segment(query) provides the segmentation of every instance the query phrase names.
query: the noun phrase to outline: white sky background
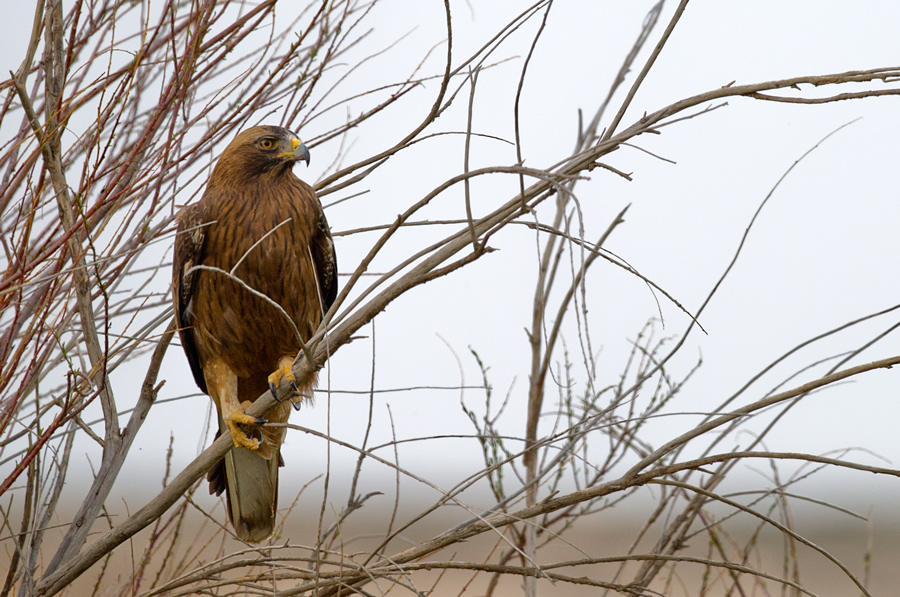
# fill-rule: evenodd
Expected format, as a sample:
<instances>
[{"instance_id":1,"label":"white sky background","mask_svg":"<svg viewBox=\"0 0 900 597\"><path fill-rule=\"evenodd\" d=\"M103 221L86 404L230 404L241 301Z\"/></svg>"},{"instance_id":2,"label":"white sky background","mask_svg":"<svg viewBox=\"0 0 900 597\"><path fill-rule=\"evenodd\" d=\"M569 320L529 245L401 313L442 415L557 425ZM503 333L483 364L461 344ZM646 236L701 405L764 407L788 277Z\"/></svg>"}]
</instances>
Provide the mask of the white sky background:
<instances>
[{"instance_id":1,"label":"white sky background","mask_svg":"<svg viewBox=\"0 0 900 597\"><path fill-rule=\"evenodd\" d=\"M900 136L900 97L888 97L818 106L775 104L740 98L715 111L636 140L641 147L676 163L668 163L633 148L621 148L605 161L635 178L631 183L598 168L577 190L590 239L597 236L627 203L632 207L606 246L695 312L728 264L756 208L791 164L829 133L855 119L806 158L779 187L758 218L739 261L700 320L709 335L693 333L672 371L683 374L702 353L704 364L669 411L709 411L772 360L804 340L853 319L900 303L895 261L898 252L897 141ZM692 2L621 125L676 100L729 84L897 65L900 4L889 0L865 2L698 1ZM513 385L506 425L510 432L522 436L529 359L526 335L536 266L535 233L516 226L490 242L499 251L450 276L408 293L376 320L376 388L459 385L460 372L447 344L461 357L467 384L481 380L468 346L488 364L498 400ZM530 67L521 103L522 137L527 166L545 167L566 156L574 144L578 108L592 115L631 45L652 2L580 2L557 0ZM820 453L858 445L900 463L898 371L877 371L806 398L768 438L772 450ZM463 138L439 138L395 159L364 181L367 194L327 210L334 231L389 222L406 206L461 169ZM592 338L606 382L614 383L635 335L646 320L657 315L656 301L644 283L620 270L599 263L588 280ZM159 486L170 431L175 434L175 468L179 470L209 442L199 432L209 400L197 397L153 407L117 489L135 509ZM351 80L361 89L404 77L445 34L441 2L385 2L368 22L378 27L364 48L378 48L409 31L408 37ZM378 396L372 445L390 440L389 404L398 438L473 432L459 406L459 391L418 391ZM515 59L480 74L472 130L511 139L515 84L538 23L538 18L527 24L497 56ZM476 443L433 441L403 448L400 464L444 486L481 468ZM455 62L474 51L527 2L453 2ZM291 422L325 431L338 437L359 445L364 428L366 396L319 393L316 406L293 415ZM390 145L426 114L438 90L435 83L413 92L404 103L359 132L347 163ZM824 357L858 347L900 319L896 312L801 353L754 387L740 403L761 397L791 373ZM340 351L322 375L321 389L366 390L371 368L371 339L361 339ZM284 449L283 499L324 469L324 443L292 432ZM18 67L33 16L31 2L6 5L0 31L2 72ZM825 490L853 504L867 504L873 491L896 491L898 481L840 473ZM167 354L161 400L196 391L183 355L174 345ZM516 162L512 145L476 138L470 167ZM657 445L698 423L697 415L659 419L646 439ZM512 179L500 184L473 182L474 207L505 201L516 189ZM351 272L373 236L337 239L341 272ZM338 152L337 141L313 148L311 167L295 170L306 181L319 178ZM855 358L854 364L900 354L896 333ZM438 199L429 217L460 217L460 188ZM683 332L689 319L659 295L668 336ZM440 118L441 130L464 131L467 89L455 108ZM356 455L332 449L333 482L340 488ZM385 490L386 468L372 466L359 491ZM671 2L636 64L639 70L676 6ZM140 387L140 362L115 381ZM440 72L445 48L440 45L426 65L425 72ZM606 114L608 123L633 79L633 72ZM468 391L467 403L479 407L482 393ZM849 458L874 465L879 461L859 452ZM816 378L827 369L821 366L797 381ZM299 131L303 138L321 135L324 129ZM566 342L577 353L577 337L570 333ZM86 458L74 458L88 475ZM96 464L96 449L84 446Z\"/></svg>"}]
</instances>

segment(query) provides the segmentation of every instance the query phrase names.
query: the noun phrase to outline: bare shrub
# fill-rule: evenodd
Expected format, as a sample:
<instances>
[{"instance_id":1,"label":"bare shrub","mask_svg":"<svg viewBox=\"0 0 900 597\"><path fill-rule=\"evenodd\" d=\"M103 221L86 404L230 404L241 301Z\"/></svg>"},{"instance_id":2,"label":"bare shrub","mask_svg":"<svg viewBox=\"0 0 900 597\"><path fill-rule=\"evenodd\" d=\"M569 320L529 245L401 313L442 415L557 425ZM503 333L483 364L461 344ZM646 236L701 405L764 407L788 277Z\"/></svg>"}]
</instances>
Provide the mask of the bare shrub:
<instances>
[{"instance_id":1,"label":"bare shrub","mask_svg":"<svg viewBox=\"0 0 900 597\"><path fill-rule=\"evenodd\" d=\"M811 105L900 94L896 66L721 86L638 115L632 103L683 14L686 0L662 21L663 3L653 5L607 94L581 117L572 150L541 167L527 154L518 103L554 7L548 0L527 7L466 56L453 47L457 5L442 5L442 38L399 80L385 65L400 49L369 45L374 17L385 3L348 0L305 4L109 0L93 3L37 2L32 35L21 66L2 84L0 222L5 264L0 285L0 456L4 546L10 566L0 595L54 595L80 579L97 594L181 595L186 594L382 594L394 591L488 594L522 583L530 596L546 581L636 595L682 594L681 579L694 578L692 594L737 594L759 585L806 595L797 550L814 550L841 572L855 591L868 596L864 578L793 528L789 503L793 484L826 466L898 476L900 471L856 463L843 457L769 451L762 442L781 417L739 439L756 413L784 413L810 392L863 373L900 363L899 356L851 366L859 347L849 349L812 380L761 392L751 384L797 351L833 333L824 333L779 356L691 429L659 441L645 431L657 418L692 409L681 400L696 363L672 365L719 286L715 284L698 308L686 305L604 246L624 222L625 209L604 223L583 219L579 184L597 173L631 179L605 160L610 153L670 125L705 115L733 97ZM477 349L459 357L463 369L479 368L481 380L463 394L462 408L472 428L447 432L482 455L484 465L450 489L384 455L410 439L372 446L367 433L353 444L297 424L289 427L356 454L356 466L345 472L350 494L335 512L323 499L314 545L278 538L263 549L233 543L223 515L194 498L206 472L231 446L222 436L176 474L167 470L162 491L124 516L110 516L112 490L163 382L159 371L174 331L168 286L176 207L197 199L217 153L241 128L265 121L300 131L306 144L334 160L315 186L327 207L368 194L390 195L406 181L377 178L390 162L405 154L431 156L433 143L448 135L464 141L453 154L430 157L441 180L396 212L374 213L371 227L335 231L347 252L339 297L294 372L302 379L363 334L374 339L372 324L397 299L466 268L503 245L506 231L528 229L539 257L524 255L534 277L514 281L533 296L527 327L530 361L519 367L526 385L499 397ZM661 301L682 311L690 323L679 333L663 332L655 319L639 330L618 377L597 366L586 280L596 263L608 263L636 277ZM366 513L375 492L361 490L360 476L373 465L434 489L442 497L418 511L394 509L365 548L351 549L341 527ZM479 85L511 60L518 74L507 142L517 158L469 168L472 144L485 137L474 123ZM627 538L630 547L614 555L590 553L565 539L649 495L644 525ZM77 496L77 511L60 522L60 500L75 457L86 441L101 454L88 492ZM724 488L738 462L771 466L776 482L753 493L730 496ZM448 505L468 513L465 522L404 547L407 529L440 513ZM760 538L771 531L784 539L783 561L773 566L760 555ZM109 560L145 528L128 570L110 571ZM387 131L362 158L351 148L360 131ZM114 376L127 366L143 372L138 391ZM275 402L264 394L248 412L262 416ZM500 197L477 186L496 179L510 192ZM753 532L741 536L728 525L735 520L752 521ZM360 92L353 78L363 72L378 81ZM528 53L516 57L508 46L526 36ZM489 496L490 505L466 501L470 489ZM417 114L413 94L429 94L428 107ZM511 412L524 413L519 430L505 421ZM566 557L554 557L551 546L570 545ZM432 210L448 196L456 200L451 209ZM187 530L188 520L203 521L199 535ZM691 541L706 545L702 553L684 551ZM369 394L369 430L376 385ZM480 536L488 547L467 549ZM842 324L836 331L883 314Z\"/></svg>"}]
</instances>

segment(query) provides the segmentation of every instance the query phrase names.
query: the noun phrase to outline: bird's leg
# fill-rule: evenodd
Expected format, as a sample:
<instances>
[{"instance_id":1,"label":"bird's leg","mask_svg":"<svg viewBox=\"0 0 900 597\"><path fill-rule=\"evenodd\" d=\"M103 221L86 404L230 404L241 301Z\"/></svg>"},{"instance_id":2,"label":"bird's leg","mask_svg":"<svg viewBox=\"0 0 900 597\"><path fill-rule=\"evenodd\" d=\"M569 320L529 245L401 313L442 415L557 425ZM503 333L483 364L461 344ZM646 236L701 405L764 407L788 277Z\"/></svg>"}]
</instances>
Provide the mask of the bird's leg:
<instances>
[{"instance_id":1,"label":"bird's leg","mask_svg":"<svg viewBox=\"0 0 900 597\"><path fill-rule=\"evenodd\" d=\"M287 380L294 391L299 392L295 376L292 369L295 358L291 356L282 356L278 362L278 369L268 376L268 381L270 390L274 398L279 402L284 402L278 399L277 391L282 379Z\"/></svg>"},{"instance_id":2,"label":"bird's leg","mask_svg":"<svg viewBox=\"0 0 900 597\"><path fill-rule=\"evenodd\" d=\"M258 418L245 414L244 408L238 400L238 382L236 374L221 360L215 360L204 364L204 374L208 391L218 407L220 415L231 433L234 445L252 450L258 450L261 440L249 436L241 427L254 427L267 423L266 419Z\"/></svg>"}]
</instances>

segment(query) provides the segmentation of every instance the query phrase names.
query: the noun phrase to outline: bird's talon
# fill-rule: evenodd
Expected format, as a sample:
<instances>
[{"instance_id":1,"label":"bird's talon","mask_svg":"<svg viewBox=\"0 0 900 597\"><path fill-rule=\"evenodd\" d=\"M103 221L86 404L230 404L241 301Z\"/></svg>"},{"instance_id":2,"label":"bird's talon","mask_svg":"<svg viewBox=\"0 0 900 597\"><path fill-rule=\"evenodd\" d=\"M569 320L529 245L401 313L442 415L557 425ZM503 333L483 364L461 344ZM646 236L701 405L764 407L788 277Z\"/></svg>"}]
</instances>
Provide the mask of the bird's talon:
<instances>
[{"instance_id":1,"label":"bird's talon","mask_svg":"<svg viewBox=\"0 0 900 597\"><path fill-rule=\"evenodd\" d=\"M254 451L258 450L261 443L260 439L252 439L245 434L239 431L235 434L233 430L232 435L234 446L240 448L246 448Z\"/></svg>"},{"instance_id":2,"label":"bird's talon","mask_svg":"<svg viewBox=\"0 0 900 597\"><path fill-rule=\"evenodd\" d=\"M257 427L268 422L266 419L251 416L241 411L236 411L225 419L226 424L232 434L232 438L235 446L249 449L254 451L259 449L263 435ZM240 426L254 427L251 430L245 431ZM245 406L249 406L249 401Z\"/></svg>"},{"instance_id":3,"label":"bird's talon","mask_svg":"<svg viewBox=\"0 0 900 597\"><path fill-rule=\"evenodd\" d=\"M269 384L269 388L271 393L273 397L277 402L281 403L284 401L278 397L277 389L277 385L272 381L270 381Z\"/></svg>"},{"instance_id":4,"label":"bird's talon","mask_svg":"<svg viewBox=\"0 0 900 597\"><path fill-rule=\"evenodd\" d=\"M293 391L299 393L299 389L294 379L291 379L289 383L289 384Z\"/></svg>"},{"instance_id":5,"label":"bird's talon","mask_svg":"<svg viewBox=\"0 0 900 597\"><path fill-rule=\"evenodd\" d=\"M298 391L294 375L292 369L294 358L285 356L278 360L278 369L268 376L269 386L273 396L279 403L284 402L277 397L277 390L282 380L288 381L291 387L295 392Z\"/></svg>"},{"instance_id":6,"label":"bird's talon","mask_svg":"<svg viewBox=\"0 0 900 597\"><path fill-rule=\"evenodd\" d=\"M302 400L298 400L296 401L292 401L291 404L294 410L299 412L301 410L302 404Z\"/></svg>"}]
</instances>

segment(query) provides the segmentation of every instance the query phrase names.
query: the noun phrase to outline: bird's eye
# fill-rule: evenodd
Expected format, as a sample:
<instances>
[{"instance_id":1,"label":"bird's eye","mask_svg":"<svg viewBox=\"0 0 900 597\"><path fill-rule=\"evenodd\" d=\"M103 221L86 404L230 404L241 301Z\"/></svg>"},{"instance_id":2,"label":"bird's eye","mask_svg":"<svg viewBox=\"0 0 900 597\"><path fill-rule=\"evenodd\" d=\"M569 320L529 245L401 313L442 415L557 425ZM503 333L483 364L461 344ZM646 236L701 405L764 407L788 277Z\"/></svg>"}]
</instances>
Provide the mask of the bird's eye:
<instances>
[{"instance_id":1,"label":"bird's eye","mask_svg":"<svg viewBox=\"0 0 900 597\"><path fill-rule=\"evenodd\" d=\"M269 138L265 138L259 141L260 147L266 150L270 150L275 148L276 144L275 140Z\"/></svg>"}]
</instances>

